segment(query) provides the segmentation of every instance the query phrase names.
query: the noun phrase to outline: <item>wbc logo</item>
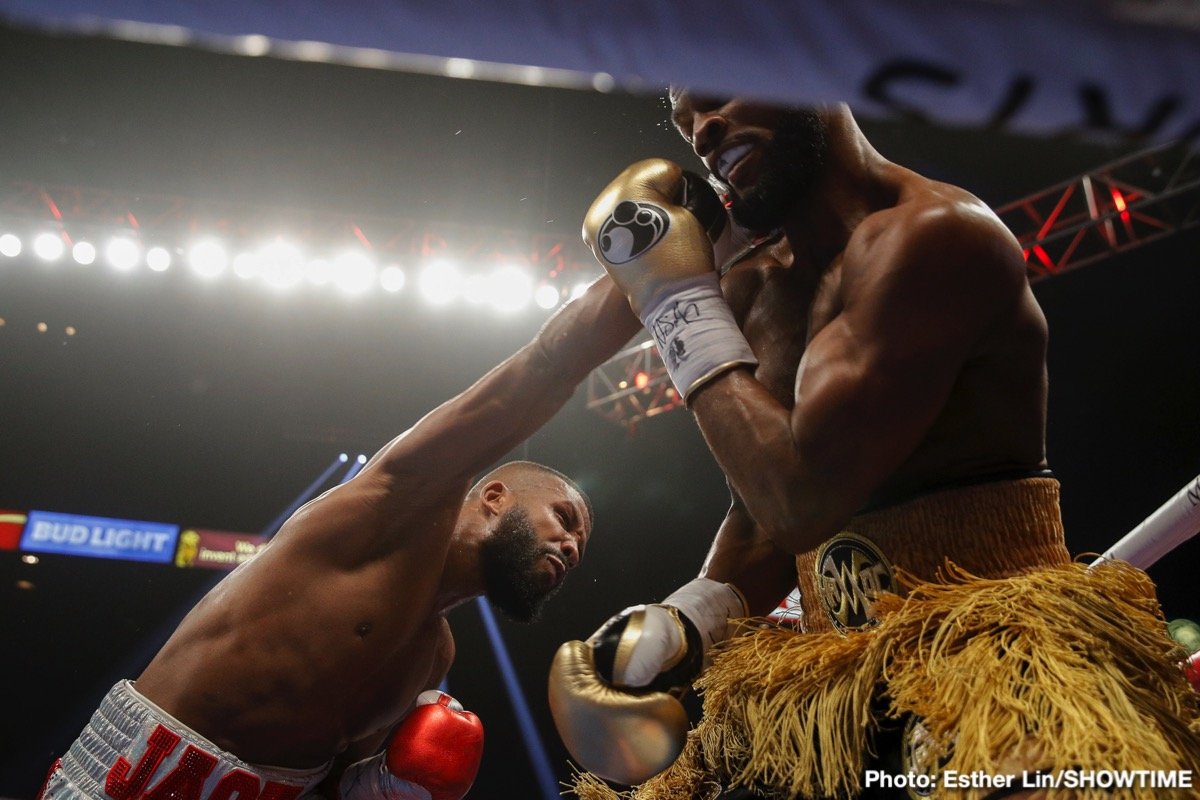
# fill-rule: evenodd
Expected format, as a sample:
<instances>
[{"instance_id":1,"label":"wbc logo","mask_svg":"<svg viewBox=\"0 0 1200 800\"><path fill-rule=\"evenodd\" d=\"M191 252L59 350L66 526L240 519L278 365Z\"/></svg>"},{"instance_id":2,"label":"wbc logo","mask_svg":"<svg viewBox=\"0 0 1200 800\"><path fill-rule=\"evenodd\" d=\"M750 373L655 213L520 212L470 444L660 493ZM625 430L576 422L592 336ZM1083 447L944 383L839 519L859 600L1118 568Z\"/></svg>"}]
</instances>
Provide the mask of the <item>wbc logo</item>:
<instances>
[{"instance_id":1,"label":"wbc logo","mask_svg":"<svg viewBox=\"0 0 1200 800\"><path fill-rule=\"evenodd\" d=\"M818 551L815 564L818 593L827 617L835 629L842 633L867 627L878 623L871 605L882 593L895 591L896 582L892 565L875 543L868 538L851 533L841 533L825 542Z\"/></svg>"}]
</instances>

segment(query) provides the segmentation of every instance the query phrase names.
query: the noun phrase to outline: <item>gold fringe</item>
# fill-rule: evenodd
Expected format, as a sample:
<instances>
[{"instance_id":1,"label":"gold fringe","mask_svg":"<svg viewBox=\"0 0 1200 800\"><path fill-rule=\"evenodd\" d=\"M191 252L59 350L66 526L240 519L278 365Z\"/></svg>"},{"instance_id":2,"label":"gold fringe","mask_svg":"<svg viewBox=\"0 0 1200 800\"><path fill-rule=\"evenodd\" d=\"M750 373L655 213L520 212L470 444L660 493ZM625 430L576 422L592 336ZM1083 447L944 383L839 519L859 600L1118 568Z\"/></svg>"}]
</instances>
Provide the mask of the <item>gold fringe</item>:
<instances>
[{"instance_id":1,"label":"gold fringe","mask_svg":"<svg viewBox=\"0 0 1200 800\"><path fill-rule=\"evenodd\" d=\"M1150 579L1141 571L1117 562L1090 571L1081 563L1006 580L981 580L947 564L946 583L919 585L880 625L876 639L887 649L885 677L894 715L908 711L919 716L934 740L951 751L944 768L998 774L1022 769L1159 770L1200 769L1200 743L1192 731L1200 715L1200 696L1190 690L1178 666L1182 653L1168 636ZM1114 790L1105 797L1139 796Z\"/></svg>"},{"instance_id":2,"label":"gold fringe","mask_svg":"<svg viewBox=\"0 0 1200 800\"><path fill-rule=\"evenodd\" d=\"M697 733L710 768L740 784L779 787L789 795L841 796L856 789L867 747L871 700L882 671L881 649L870 647L871 636L861 633L832 637L814 652L808 639L783 628L765 628L753 635L737 637L734 649L743 648L741 653L716 661L697 686L705 693L705 715L721 723L699 726ZM757 669L747 673L744 658L752 661Z\"/></svg>"},{"instance_id":3,"label":"gold fringe","mask_svg":"<svg viewBox=\"0 0 1200 800\"><path fill-rule=\"evenodd\" d=\"M694 730L689 733L688 739L680 755L671 767L639 787L623 791L616 790L595 775L576 770L569 790L582 800L633 800L649 791L653 797L676 798L687 798L691 800L715 800L722 791L722 785L713 779L701 766L702 758L699 741Z\"/></svg>"},{"instance_id":4,"label":"gold fringe","mask_svg":"<svg viewBox=\"0 0 1200 800\"><path fill-rule=\"evenodd\" d=\"M897 569L903 569L923 581L939 581L938 573L948 553L961 568L977 576L991 578L1008 577L1046 566L1070 564L1071 558L1066 547L1059 508L1059 482L1049 477L991 482L933 492L887 508L854 516L843 531L870 539ZM796 557L798 581L805 629L810 632L833 631L820 598L817 582L817 547Z\"/></svg>"},{"instance_id":5,"label":"gold fringe","mask_svg":"<svg viewBox=\"0 0 1200 800\"><path fill-rule=\"evenodd\" d=\"M576 771L574 775L572 785L567 789L582 800L621 800L632 797L634 791L620 792L615 791L603 781L590 773Z\"/></svg>"},{"instance_id":6,"label":"gold fringe","mask_svg":"<svg viewBox=\"0 0 1200 800\"><path fill-rule=\"evenodd\" d=\"M704 716L680 758L668 770L629 793L599 792L585 780L575 782L582 799L686 800L707 796L710 785L752 787L766 797L849 797L859 791L872 736L883 716L918 715L940 751L949 757L941 768L995 775L1029 769L1200 770L1200 696L1191 689L1176 664L1184 654L1167 635L1151 581L1142 571L1116 562L1089 571L1082 563L1053 567L1002 580L977 578L946 563L940 584L916 584L906 599L890 594L875 605L883 620L872 629L843 636L834 633L804 634L755 620L745 622L744 633L724 642L697 687L704 693ZM1094 792L1108 798L1152 796L1148 789ZM979 796L989 790L939 792L959 799ZM882 714L873 705L882 695L891 703Z\"/></svg>"}]
</instances>

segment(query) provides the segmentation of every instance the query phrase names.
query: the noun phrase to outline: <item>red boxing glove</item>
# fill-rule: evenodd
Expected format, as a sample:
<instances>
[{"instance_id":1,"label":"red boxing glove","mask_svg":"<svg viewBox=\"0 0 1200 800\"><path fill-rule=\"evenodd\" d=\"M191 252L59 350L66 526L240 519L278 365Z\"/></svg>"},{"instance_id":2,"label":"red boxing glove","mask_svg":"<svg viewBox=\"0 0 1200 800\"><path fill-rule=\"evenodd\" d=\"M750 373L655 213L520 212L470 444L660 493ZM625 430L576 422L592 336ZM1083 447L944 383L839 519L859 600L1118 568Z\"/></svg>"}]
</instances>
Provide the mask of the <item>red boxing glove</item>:
<instances>
[{"instance_id":1,"label":"red boxing glove","mask_svg":"<svg viewBox=\"0 0 1200 800\"><path fill-rule=\"evenodd\" d=\"M348 767L340 780L339 793L341 800L460 800L472 786L479 768L483 745L483 727L477 715L463 710L462 705L445 693L430 689L418 696L416 707L396 728L384 752Z\"/></svg>"},{"instance_id":2,"label":"red boxing glove","mask_svg":"<svg viewBox=\"0 0 1200 800\"><path fill-rule=\"evenodd\" d=\"M1200 650L1190 656L1183 664L1185 674L1192 686L1196 691L1200 692Z\"/></svg>"},{"instance_id":3,"label":"red boxing glove","mask_svg":"<svg viewBox=\"0 0 1200 800\"><path fill-rule=\"evenodd\" d=\"M483 727L475 713L464 711L459 703L447 694L430 689L417 698L417 707L402 721L389 742L386 759L388 770L395 776L427 788L433 800L460 800L472 786L479 769L483 746Z\"/></svg>"}]
</instances>

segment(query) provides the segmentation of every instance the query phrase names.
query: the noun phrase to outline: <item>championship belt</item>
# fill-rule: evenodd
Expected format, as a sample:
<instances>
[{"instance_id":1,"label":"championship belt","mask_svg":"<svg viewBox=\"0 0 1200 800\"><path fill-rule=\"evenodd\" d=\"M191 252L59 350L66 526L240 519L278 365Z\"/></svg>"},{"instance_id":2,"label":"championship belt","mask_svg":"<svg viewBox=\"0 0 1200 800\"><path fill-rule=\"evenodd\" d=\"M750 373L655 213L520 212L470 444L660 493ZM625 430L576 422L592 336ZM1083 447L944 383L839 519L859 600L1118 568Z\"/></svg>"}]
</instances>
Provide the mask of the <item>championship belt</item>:
<instances>
[{"instance_id":1,"label":"championship belt","mask_svg":"<svg viewBox=\"0 0 1200 800\"><path fill-rule=\"evenodd\" d=\"M863 536L851 533L841 533L826 541L818 550L815 560L816 584L822 608L835 629L842 633L871 626L879 622L873 612L873 602L883 593L896 592L896 581L892 565L876 544Z\"/></svg>"}]
</instances>

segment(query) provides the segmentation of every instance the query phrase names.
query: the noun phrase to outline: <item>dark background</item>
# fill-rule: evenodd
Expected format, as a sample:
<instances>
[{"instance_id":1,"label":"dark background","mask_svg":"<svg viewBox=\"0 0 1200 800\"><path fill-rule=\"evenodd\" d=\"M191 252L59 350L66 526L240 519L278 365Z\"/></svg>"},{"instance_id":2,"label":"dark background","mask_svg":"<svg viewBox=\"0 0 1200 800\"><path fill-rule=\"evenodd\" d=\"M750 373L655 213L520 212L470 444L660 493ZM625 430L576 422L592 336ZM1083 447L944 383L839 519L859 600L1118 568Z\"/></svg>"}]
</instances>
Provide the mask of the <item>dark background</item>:
<instances>
[{"instance_id":1,"label":"dark background","mask_svg":"<svg viewBox=\"0 0 1200 800\"><path fill-rule=\"evenodd\" d=\"M179 271L118 277L106 270L44 265L25 255L0 265L0 508L41 509L253 532L265 527L339 452L369 453L528 340L548 315L540 310L509 318L427 308L409 292L350 301L309 290L278 297L228 282L201 287ZM662 97L533 88L235 56L103 40L56 38L0 27L0 188L22 181L288 208L494 226L574 237L592 196L625 164L654 154L695 162L666 124ZM1051 325L1049 457L1063 482L1063 509L1072 552L1097 551L1114 542L1200 471L1198 345L1192 311L1200 289L1195 231L1035 284ZM723 482L685 410L664 414L629 432L587 411L580 395L514 455L543 461L578 477L598 508L598 528L586 562L537 626L500 625L559 779L569 774L545 704L545 670L560 641L585 636L620 607L660 598L695 574L728 502ZM36 566L0 551L0 642L7 693L0 705L0 796L32 798L51 760L72 741L109 685L136 674L215 572L46 555ZM997 206L1128 153L1131 144L1036 138L862 119L868 137L884 155L935 178L958 183ZM459 645L449 688L484 718L489 734L484 764L471 798L536 797L536 782L475 606L451 614ZM1152 569L1167 616L1200 617L1191 577L1199 545L1193 540Z\"/></svg>"}]
</instances>

